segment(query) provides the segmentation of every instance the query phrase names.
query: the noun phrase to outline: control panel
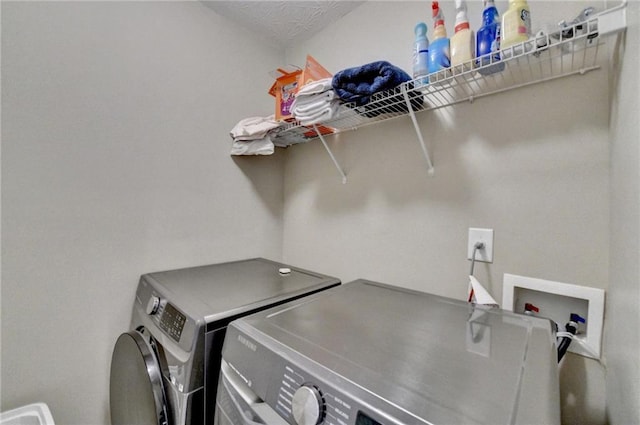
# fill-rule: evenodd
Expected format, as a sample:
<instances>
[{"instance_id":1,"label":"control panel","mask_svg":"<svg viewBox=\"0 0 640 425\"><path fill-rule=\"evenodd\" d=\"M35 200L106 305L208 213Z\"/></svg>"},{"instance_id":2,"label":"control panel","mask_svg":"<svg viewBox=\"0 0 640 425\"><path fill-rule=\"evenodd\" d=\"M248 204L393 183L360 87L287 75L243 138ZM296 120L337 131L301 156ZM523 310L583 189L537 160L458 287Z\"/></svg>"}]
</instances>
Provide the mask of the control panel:
<instances>
[{"instance_id":1,"label":"control panel","mask_svg":"<svg viewBox=\"0 0 640 425\"><path fill-rule=\"evenodd\" d=\"M144 305L144 311L166 334L174 340L179 343L183 331L187 320L186 316L170 303L163 299L153 291L153 292L145 294L138 294L138 300L140 304ZM142 299L140 299L140 295L147 295L146 306Z\"/></svg>"},{"instance_id":2,"label":"control panel","mask_svg":"<svg viewBox=\"0 0 640 425\"><path fill-rule=\"evenodd\" d=\"M354 409L353 403L344 399L338 392L327 386L323 385L318 381L292 365L285 365L281 375L281 380L276 402L275 409L280 415L290 423L296 425L347 425L355 423L357 413Z\"/></svg>"},{"instance_id":3,"label":"control panel","mask_svg":"<svg viewBox=\"0 0 640 425\"><path fill-rule=\"evenodd\" d=\"M187 318L169 303L166 303L159 323L160 328L164 331L177 342L179 342Z\"/></svg>"}]
</instances>

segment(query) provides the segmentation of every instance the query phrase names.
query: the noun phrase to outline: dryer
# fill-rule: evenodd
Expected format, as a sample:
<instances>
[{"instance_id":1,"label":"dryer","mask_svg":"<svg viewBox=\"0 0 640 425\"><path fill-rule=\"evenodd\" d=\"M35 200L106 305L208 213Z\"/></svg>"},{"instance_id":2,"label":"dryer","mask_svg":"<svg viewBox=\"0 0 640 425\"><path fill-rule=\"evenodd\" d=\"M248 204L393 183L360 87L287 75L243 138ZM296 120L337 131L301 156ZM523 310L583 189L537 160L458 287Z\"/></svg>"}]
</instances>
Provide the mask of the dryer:
<instances>
[{"instance_id":1,"label":"dryer","mask_svg":"<svg viewBox=\"0 0 640 425\"><path fill-rule=\"evenodd\" d=\"M343 425L556 424L560 423L560 400L555 341L552 321L474 305L468 303L365 280L360 280L333 288L318 295L239 319L230 324L224 345L215 425Z\"/></svg>"},{"instance_id":2,"label":"dryer","mask_svg":"<svg viewBox=\"0 0 640 425\"><path fill-rule=\"evenodd\" d=\"M119 336L113 350L110 378L110 403L111 421L113 425L200 425L213 423L222 345L229 322L240 317L321 291L340 284L339 279L264 259L258 258L233 262L145 274L140 278L134 302L130 330Z\"/></svg>"}]
</instances>

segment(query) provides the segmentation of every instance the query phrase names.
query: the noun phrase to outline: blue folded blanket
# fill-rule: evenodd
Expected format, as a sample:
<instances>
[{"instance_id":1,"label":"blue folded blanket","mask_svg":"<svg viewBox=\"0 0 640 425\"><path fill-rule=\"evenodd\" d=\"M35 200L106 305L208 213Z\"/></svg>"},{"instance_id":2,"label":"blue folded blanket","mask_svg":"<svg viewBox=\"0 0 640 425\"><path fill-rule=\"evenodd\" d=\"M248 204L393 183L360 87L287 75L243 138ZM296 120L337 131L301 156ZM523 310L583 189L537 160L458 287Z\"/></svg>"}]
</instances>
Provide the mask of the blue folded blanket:
<instances>
[{"instance_id":1,"label":"blue folded blanket","mask_svg":"<svg viewBox=\"0 0 640 425\"><path fill-rule=\"evenodd\" d=\"M346 102L354 102L358 107L367 104L370 100L371 95L377 92L392 89L404 82L411 80L411 77L401 69L385 61L377 61L359 67L349 68L341 71L334 75L332 85L335 91L342 100Z\"/></svg>"}]
</instances>

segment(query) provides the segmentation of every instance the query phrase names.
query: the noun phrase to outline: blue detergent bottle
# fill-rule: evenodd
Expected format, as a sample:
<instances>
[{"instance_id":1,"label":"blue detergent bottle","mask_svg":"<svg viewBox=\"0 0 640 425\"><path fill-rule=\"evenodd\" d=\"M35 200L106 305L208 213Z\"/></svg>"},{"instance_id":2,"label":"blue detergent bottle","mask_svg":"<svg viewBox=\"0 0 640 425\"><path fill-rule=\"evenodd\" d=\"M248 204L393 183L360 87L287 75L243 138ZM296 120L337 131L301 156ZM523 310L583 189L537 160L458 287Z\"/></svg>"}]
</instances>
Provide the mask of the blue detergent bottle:
<instances>
[{"instance_id":1,"label":"blue detergent bottle","mask_svg":"<svg viewBox=\"0 0 640 425\"><path fill-rule=\"evenodd\" d=\"M500 61L500 49L501 27L499 14L493 0L484 0L483 23L482 27L477 30L476 37L476 66L481 67L477 71L483 75L489 75L494 73L503 71L505 67L504 63Z\"/></svg>"},{"instance_id":2,"label":"blue detergent bottle","mask_svg":"<svg viewBox=\"0 0 640 425\"><path fill-rule=\"evenodd\" d=\"M437 1L432 1L432 14L434 25L433 35L429 50L429 72L433 73L450 67L450 41L447 37L444 19L442 12Z\"/></svg>"},{"instance_id":3,"label":"blue detergent bottle","mask_svg":"<svg viewBox=\"0 0 640 425\"><path fill-rule=\"evenodd\" d=\"M429 49L428 51L429 43L427 37L427 26L424 22L420 22L414 27L415 39L415 44L413 56L413 78L424 84L428 83L428 78L419 78L422 77L426 77L429 72L428 61L429 63Z\"/></svg>"}]
</instances>

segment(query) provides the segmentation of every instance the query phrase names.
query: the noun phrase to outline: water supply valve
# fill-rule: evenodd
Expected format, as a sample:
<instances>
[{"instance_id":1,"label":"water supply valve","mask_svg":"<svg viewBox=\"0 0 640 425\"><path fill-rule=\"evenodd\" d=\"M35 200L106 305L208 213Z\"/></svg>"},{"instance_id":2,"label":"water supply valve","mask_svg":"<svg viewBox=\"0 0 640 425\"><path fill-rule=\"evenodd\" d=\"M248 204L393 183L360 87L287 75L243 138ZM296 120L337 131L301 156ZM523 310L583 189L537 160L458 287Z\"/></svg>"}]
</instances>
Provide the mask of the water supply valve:
<instances>
[{"instance_id":1,"label":"water supply valve","mask_svg":"<svg viewBox=\"0 0 640 425\"><path fill-rule=\"evenodd\" d=\"M536 306L530 303L525 303L524 312L527 315L534 315L534 313L539 313L539 308Z\"/></svg>"}]
</instances>

